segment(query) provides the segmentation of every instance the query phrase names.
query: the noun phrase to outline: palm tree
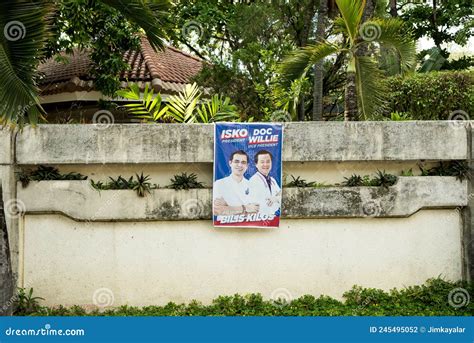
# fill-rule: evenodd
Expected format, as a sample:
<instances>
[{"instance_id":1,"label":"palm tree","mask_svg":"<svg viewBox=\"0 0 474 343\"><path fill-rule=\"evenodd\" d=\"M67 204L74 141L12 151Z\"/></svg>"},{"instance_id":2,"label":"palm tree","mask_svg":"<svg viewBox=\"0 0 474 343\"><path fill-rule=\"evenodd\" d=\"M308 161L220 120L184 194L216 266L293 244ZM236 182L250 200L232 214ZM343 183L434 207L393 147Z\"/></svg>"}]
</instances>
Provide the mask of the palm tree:
<instances>
[{"instance_id":1,"label":"palm tree","mask_svg":"<svg viewBox=\"0 0 474 343\"><path fill-rule=\"evenodd\" d=\"M369 119L381 109L384 101L385 95L382 79L383 73L379 67L374 52L382 48L389 53L397 56L400 64L400 69L403 73L413 68L416 62L416 56L415 43L410 33L404 29L403 22L396 18L388 19L370 19L363 23L362 19L366 0L336 0L341 16L334 20L334 34L342 34L344 38L340 44L323 41L297 50L291 54L281 63L279 70L284 84L289 84L294 80L305 76L312 66L321 60L333 54L345 53L347 61L345 95L345 120L354 120L360 118ZM369 56L358 54L359 49L366 47L372 52Z\"/></svg>"},{"instance_id":2,"label":"palm tree","mask_svg":"<svg viewBox=\"0 0 474 343\"><path fill-rule=\"evenodd\" d=\"M56 7L58 1L48 0L5 0L0 3L0 29L2 30L0 50L0 118L0 124L21 121L25 115L34 123L43 111L38 98L38 89L36 85L36 80L38 76L37 69L39 63L45 56L45 47L52 31L53 16L57 14ZM100 0L104 4L117 10L129 21L137 25L144 30L151 44L156 48L163 48L166 34L163 23L165 22L170 5L169 0L132 0L128 1L110 0Z\"/></svg>"},{"instance_id":3,"label":"palm tree","mask_svg":"<svg viewBox=\"0 0 474 343\"><path fill-rule=\"evenodd\" d=\"M313 109L312 118L314 121L323 119L323 62L323 58L314 65L313 95ZM316 33L316 39L323 41L325 37L326 30L326 26L328 11L328 0L320 0L318 12L317 26Z\"/></svg>"}]
</instances>

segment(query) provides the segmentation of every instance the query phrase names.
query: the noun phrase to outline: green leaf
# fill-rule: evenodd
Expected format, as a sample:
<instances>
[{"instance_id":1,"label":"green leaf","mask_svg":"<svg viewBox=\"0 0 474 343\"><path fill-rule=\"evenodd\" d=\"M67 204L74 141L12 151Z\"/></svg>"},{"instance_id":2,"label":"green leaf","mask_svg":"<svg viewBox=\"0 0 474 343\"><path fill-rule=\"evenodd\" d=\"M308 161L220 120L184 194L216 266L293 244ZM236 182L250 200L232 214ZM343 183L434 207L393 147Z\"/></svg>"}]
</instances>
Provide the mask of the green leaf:
<instances>
[{"instance_id":1,"label":"green leaf","mask_svg":"<svg viewBox=\"0 0 474 343\"><path fill-rule=\"evenodd\" d=\"M2 30L0 52L0 124L8 122L21 124L25 122L24 114L34 125L44 111L41 106L37 96L38 90L36 83L38 63L45 55L44 48L50 33L51 18L48 14L52 11L53 1L27 1L8 0L0 2L0 26Z\"/></svg>"},{"instance_id":2,"label":"green leaf","mask_svg":"<svg viewBox=\"0 0 474 343\"><path fill-rule=\"evenodd\" d=\"M349 38L353 45L357 39L359 27L362 17L366 2L365 0L335 0L338 7L345 25Z\"/></svg>"},{"instance_id":3,"label":"green leaf","mask_svg":"<svg viewBox=\"0 0 474 343\"><path fill-rule=\"evenodd\" d=\"M374 117L374 116L382 111L386 102L387 89L383 82L383 74L378 67L376 62L370 57L363 56L363 57L355 57L356 69L356 82L360 111L364 119L367 120Z\"/></svg>"},{"instance_id":4,"label":"green leaf","mask_svg":"<svg viewBox=\"0 0 474 343\"><path fill-rule=\"evenodd\" d=\"M278 71L281 76L280 83L288 88L293 80L299 79L304 77L308 71L314 64L328 56L338 51L337 47L326 42L315 45L310 45L295 51L286 57L280 65L279 64Z\"/></svg>"},{"instance_id":5,"label":"green leaf","mask_svg":"<svg viewBox=\"0 0 474 343\"><path fill-rule=\"evenodd\" d=\"M402 73L413 70L416 65L416 45L411 32L404 28L404 22L399 19L392 18L390 19L376 19L368 21L363 25L372 25L378 28L380 36L374 40L378 42L389 51L399 58L400 62L400 68Z\"/></svg>"},{"instance_id":6,"label":"green leaf","mask_svg":"<svg viewBox=\"0 0 474 343\"><path fill-rule=\"evenodd\" d=\"M163 49L165 45L165 40L168 36L170 29L169 12L171 8L171 3L167 0L129 0L125 2L124 1L108 0L100 0L105 4L116 9L130 21L136 24L144 30L152 46L156 49Z\"/></svg>"}]
</instances>

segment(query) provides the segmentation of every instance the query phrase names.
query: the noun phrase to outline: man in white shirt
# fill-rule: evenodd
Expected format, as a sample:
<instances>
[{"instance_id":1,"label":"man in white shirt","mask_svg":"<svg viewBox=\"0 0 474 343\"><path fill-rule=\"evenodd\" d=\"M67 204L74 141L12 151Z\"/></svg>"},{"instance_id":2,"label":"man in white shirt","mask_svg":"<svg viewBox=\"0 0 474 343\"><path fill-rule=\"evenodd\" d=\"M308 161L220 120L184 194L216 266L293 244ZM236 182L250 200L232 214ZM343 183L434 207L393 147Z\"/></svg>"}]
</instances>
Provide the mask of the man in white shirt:
<instances>
[{"instance_id":1,"label":"man in white shirt","mask_svg":"<svg viewBox=\"0 0 474 343\"><path fill-rule=\"evenodd\" d=\"M237 150L230 155L229 164L232 173L228 176L218 180L214 184L213 195L214 199L213 201L214 215L230 215L237 214L256 213L259 209L259 204L251 202L249 181L244 176L244 175L248 168L249 159L247 153L242 150Z\"/></svg>"},{"instance_id":2,"label":"man in white shirt","mask_svg":"<svg viewBox=\"0 0 474 343\"><path fill-rule=\"evenodd\" d=\"M255 155L254 160L257 170L257 172L249 179L250 187L250 194L253 201L259 204L259 212L263 214L272 215L280 209L281 201L281 189L274 178L270 176L270 173L272 168L273 156L268 150L260 150Z\"/></svg>"}]
</instances>

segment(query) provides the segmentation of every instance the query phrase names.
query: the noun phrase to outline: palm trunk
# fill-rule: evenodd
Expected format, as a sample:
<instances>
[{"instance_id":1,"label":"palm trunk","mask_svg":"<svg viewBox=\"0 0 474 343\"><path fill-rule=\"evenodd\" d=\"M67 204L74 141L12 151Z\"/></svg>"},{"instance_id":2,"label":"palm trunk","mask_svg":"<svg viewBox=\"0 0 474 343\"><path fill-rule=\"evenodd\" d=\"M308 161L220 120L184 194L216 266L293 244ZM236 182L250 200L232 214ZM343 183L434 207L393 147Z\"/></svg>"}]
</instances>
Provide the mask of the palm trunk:
<instances>
[{"instance_id":1,"label":"palm trunk","mask_svg":"<svg viewBox=\"0 0 474 343\"><path fill-rule=\"evenodd\" d=\"M347 77L345 93L345 112L344 117L346 121L358 120L358 101L356 85L356 78L355 59L364 56L368 56L369 52L367 44L362 44L355 50L355 55L351 61L347 73ZM366 21L372 17L374 13L375 8L375 4L374 0L367 0L364 10L362 18L362 23Z\"/></svg>"},{"instance_id":2,"label":"palm trunk","mask_svg":"<svg viewBox=\"0 0 474 343\"><path fill-rule=\"evenodd\" d=\"M392 17L396 17L398 16L397 9L397 0L390 0L390 13Z\"/></svg>"},{"instance_id":3,"label":"palm trunk","mask_svg":"<svg viewBox=\"0 0 474 343\"><path fill-rule=\"evenodd\" d=\"M345 121L353 121L358 119L358 107L357 100L356 81L356 77L355 72L351 71L347 71L347 75L345 93L345 108L344 117Z\"/></svg>"},{"instance_id":4,"label":"palm trunk","mask_svg":"<svg viewBox=\"0 0 474 343\"><path fill-rule=\"evenodd\" d=\"M306 46L311 32L313 18L315 14L316 8L316 0L309 0L306 4L305 10L301 19L302 22L301 29L297 29L296 36L296 42L298 47L302 47ZM305 99L304 94L300 94L299 99L298 98L299 103L297 109L297 115L299 121L305 121Z\"/></svg>"},{"instance_id":5,"label":"palm trunk","mask_svg":"<svg viewBox=\"0 0 474 343\"><path fill-rule=\"evenodd\" d=\"M314 121L319 121L323 120L323 60L314 65L314 73L313 96L313 109L312 116ZM317 27L316 34L316 39L322 40L325 38L326 22L327 13L328 11L327 0L321 0L319 7Z\"/></svg>"},{"instance_id":6,"label":"palm trunk","mask_svg":"<svg viewBox=\"0 0 474 343\"><path fill-rule=\"evenodd\" d=\"M442 40L439 38L437 26L437 1L439 0L433 0L432 3L432 13L431 20L433 28L433 30L437 33L434 35L432 35L432 37L436 46L439 50L441 50L441 46Z\"/></svg>"},{"instance_id":7,"label":"palm trunk","mask_svg":"<svg viewBox=\"0 0 474 343\"><path fill-rule=\"evenodd\" d=\"M366 3L363 14L361 24L368 20L373 16L375 8L375 4L374 4L373 0L367 0ZM362 44L364 45L360 45L356 52L357 57L358 56L366 56L369 54L368 47L366 44Z\"/></svg>"},{"instance_id":8,"label":"palm trunk","mask_svg":"<svg viewBox=\"0 0 474 343\"><path fill-rule=\"evenodd\" d=\"M363 16L362 18L362 22L364 22L373 17L375 9L375 0L367 0L366 3L364 10Z\"/></svg>"},{"instance_id":9,"label":"palm trunk","mask_svg":"<svg viewBox=\"0 0 474 343\"><path fill-rule=\"evenodd\" d=\"M8 234L5 217L1 183L0 184L0 315L4 316L12 314L13 286L13 280L11 264Z\"/></svg>"},{"instance_id":10,"label":"palm trunk","mask_svg":"<svg viewBox=\"0 0 474 343\"><path fill-rule=\"evenodd\" d=\"M298 116L298 121L305 121L305 106L304 101L305 103L304 95L300 95L299 99L298 108L297 106Z\"/></svg>"}]
</instances>

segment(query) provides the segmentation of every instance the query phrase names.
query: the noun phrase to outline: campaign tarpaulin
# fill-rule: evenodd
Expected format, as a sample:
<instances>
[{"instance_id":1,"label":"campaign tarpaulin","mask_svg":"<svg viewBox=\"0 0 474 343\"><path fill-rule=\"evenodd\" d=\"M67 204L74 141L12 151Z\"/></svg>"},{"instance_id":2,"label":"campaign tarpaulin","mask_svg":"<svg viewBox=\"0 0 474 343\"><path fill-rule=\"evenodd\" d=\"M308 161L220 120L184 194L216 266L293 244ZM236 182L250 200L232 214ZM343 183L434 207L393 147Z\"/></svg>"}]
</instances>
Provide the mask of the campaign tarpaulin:
<instances>
[{"instance_id":1,"label":"campaign tarpaulin","mask_svg":"<svg viewBox=\"0 0 474 343\"><path fill-rule=\"evenodd\" d=\"M215 130L213 196L213 218L214 226L219 227L278 227L281 213L282 167L282 151L283 129L282 124L248 123L216 123Z\"/></svg>"}]
</instances>

